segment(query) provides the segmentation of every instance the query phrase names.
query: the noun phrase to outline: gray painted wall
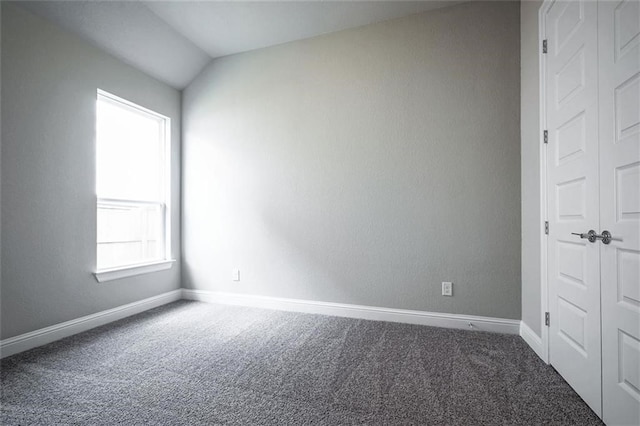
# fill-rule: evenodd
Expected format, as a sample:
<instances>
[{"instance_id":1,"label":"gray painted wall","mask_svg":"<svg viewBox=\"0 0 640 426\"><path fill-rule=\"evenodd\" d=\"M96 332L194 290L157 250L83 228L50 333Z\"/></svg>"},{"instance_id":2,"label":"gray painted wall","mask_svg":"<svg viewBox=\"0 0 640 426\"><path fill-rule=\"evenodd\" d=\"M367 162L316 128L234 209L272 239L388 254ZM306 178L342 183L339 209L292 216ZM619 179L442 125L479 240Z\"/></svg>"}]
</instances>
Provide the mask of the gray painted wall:
<instances>
[{"instance_id":1,"label":"gray painted wall","mask_svg":"<svg viewBox=\"0 0 640 426\"><path fill-rule=\"evenodd\" d=\"M522 1L521 6L521 180L522 202L522 319L536 334L541 335L541 273L540 269L541 253L540 237L542 218L540 212L540 166L539 109L540 105L539 86L539 58L538 13L543 1Z\"/></svg>"},{"instance_id":2,"label":"gray painted wall","mask_svg":"<svg viewBox=\"0 0 640 426\"><path fill-rule=\"evenodd\" d=\"M215 60L183 93L183 185L183 286L189 288L388 307L521 319L520 114L520 14L518 2L475 2ZM454 297L441 297L441 281L454 281ZM232 282L232 269L241 269L241 282Z\"/></svg>"},{"instance_id":3,"label":"gray painted wall","mask_svg":"<svg viewBox=\"0 0 640 426\"><path fill-rule=\"evenodd\" d=\"M2 259L1 339L7 338L180 288L180 264L170 270L106 283L97 283L92 274L96 263L95 250L96 217L95 196L95 109L96 89L100 88L168 116L172 119L173 189L173 256L180 259L179 175L180 171L180 93L134 69L67 33L13 5L2 2L2 166Z\"/></svg>"}]
</instances>

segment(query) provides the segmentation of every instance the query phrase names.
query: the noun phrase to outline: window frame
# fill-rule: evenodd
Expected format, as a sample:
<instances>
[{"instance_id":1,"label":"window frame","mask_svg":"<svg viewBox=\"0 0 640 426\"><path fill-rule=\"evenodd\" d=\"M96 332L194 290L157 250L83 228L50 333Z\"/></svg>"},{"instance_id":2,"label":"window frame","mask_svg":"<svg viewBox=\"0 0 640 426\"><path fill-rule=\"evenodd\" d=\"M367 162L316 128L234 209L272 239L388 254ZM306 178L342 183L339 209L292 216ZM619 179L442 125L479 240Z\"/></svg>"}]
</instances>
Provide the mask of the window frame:
<instances>
[{"instance_id":1,"label":"window frame","mask_svg":"<svg viewBox=\"0 0 640 426\"><path fill-rule=\"evenodd\" d=\"M171 187L171 118L100 89L97 89L95 106L96 138L95 142L97 148L97 106L100 101L106 101L126 110L130 110L135 113L150 116L160 121L162 133L161 138L162 147L160 147L163 156L162 163L162 202L107 198L100 198L97 189L97 149L96 152L95 169L96 183L95 193L96 221L95 256L96 261L94 275L98 283L163 270L170 269L175 261L172 257L171 242L172 242L171 223L172 212L171 205L172 192ZM97 212L100 204L112 206L122 205L127 206L147 206L151 205L160 206L163 224L162 228L164 248L163 255L161 259L117 266L115 267L98 269L97 265L98 245L98 235Z\"/></svg>"}]
</instances>

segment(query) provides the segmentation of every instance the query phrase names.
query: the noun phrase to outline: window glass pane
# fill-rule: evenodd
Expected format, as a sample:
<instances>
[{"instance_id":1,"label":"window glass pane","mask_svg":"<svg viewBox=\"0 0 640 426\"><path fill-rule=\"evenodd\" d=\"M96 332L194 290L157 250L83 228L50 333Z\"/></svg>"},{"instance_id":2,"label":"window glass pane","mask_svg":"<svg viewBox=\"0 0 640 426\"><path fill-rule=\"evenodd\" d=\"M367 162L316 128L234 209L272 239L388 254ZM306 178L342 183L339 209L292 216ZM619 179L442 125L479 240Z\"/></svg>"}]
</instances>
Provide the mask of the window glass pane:
<instances>
[{"instance_id":1,"label":"window glass pane","mask_svg":"<svg viewBox=\"0 0 640 426\"><path fill-rule=\"evenodd\" d=\"M138 205L133 204L100 202L98 206L97 265L98 269L104 269L127 265L151 262L164 259L164 233L163 208L161 204Z\"/></svg>"},{"instance_id":2,"label":"window glass pane","mask_svg":"<svg viewBox=\"0 0 640 426\"><path fill-rule=\"evenodd\" d=\"M167 192L166 183L168 163L165 152L168 136L165 132L168 125L168 119L110 95L98 91L97 104L96 131L97 233L97 269L102 270L143 264L164 260L168 257L167 204Z\"/></svg>"},{"instance_id":3,"label":"window glass pane","mask_svg":"<svg viewBox=\"0 0 640 426\"><path fill-rule=\"evenodd\" d=\"M97 193L99 198L157 201L163 201L163 132L164 120L126 106L117 104L107 99L98 98L97 109Z\"/></svg>"}]
</instances>

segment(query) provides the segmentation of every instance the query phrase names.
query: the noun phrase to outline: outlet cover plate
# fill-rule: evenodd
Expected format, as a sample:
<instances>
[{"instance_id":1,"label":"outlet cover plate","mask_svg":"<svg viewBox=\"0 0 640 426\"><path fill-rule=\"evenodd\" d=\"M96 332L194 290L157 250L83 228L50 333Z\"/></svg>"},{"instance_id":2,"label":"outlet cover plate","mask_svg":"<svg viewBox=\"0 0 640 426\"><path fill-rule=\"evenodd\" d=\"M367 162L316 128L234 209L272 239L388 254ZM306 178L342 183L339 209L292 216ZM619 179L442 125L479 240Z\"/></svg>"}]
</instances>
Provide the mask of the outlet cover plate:
<instances>
[{"instance_id":1,"label":"outlet cover plate","mask_svg":"<svg viewBox=\"0 0 640 426\"><path fill-rule=\"evenodd\" d=\"M442 295L445 296L452 296L452 290L453 286L452 282L442 282Z\"/></svg>"}]
</instances>

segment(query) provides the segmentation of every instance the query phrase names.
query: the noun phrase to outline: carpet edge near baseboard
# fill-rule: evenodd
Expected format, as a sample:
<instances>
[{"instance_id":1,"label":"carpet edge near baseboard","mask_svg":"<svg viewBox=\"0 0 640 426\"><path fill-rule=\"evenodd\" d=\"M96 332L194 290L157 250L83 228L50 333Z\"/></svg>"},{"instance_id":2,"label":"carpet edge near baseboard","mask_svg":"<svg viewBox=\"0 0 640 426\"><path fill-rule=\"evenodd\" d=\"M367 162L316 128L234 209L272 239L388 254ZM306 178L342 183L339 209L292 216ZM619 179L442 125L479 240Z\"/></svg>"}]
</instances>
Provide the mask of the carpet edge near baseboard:
<instances>
[{"instance_id":1,"label":"carpet edge near baseboard","mask_svg":"<svg viewBox=\"0 0 640 426\"><path fill-rule=\"evenodd\" d=\"M273 297L188 289L182 289L182 299L229 305L252 307L315 314L346 317L369 320L395 322L439 327L514 334L520 334L521 320L467 315L378 307L359 305Z\"/></svg>"},{"instance_id":2,"label":"carpet edge near baseboard","mask_svg":"<svg viewBox=\"0 0 640 426\"><path fill-rule=\"evenodd\" d=\"M540 345L531 345L537 342L527 338L528 334L523 334L523 323L519 320L489 317L389 308L297 299L293 299L189 289L179 289L138 301L29 332L0 341L0 359L77 334L181 299L228 305L252 307L267 309L380 321L385 321L438 327L513 334L519 334L540 357Z\"/></svg>"},{"instance_id":3,"label":"carpet edge near baseboard","mask_svg":"<svg viewBox=\"0 0 640 426\"><path fill-rule=\"evenodd\" d=\"M172 291L92 314L29 332L0 341L0 358L5 358L12 355L50 343L124 318L182 299L182 292L180 288Z\"/></svg>"}]
</instances>

